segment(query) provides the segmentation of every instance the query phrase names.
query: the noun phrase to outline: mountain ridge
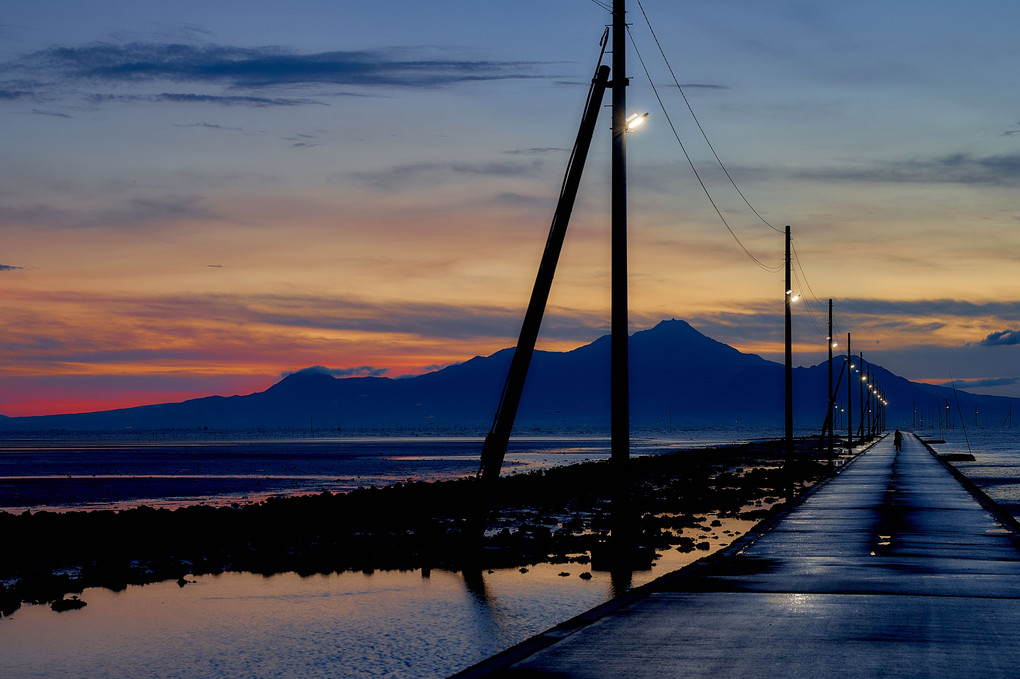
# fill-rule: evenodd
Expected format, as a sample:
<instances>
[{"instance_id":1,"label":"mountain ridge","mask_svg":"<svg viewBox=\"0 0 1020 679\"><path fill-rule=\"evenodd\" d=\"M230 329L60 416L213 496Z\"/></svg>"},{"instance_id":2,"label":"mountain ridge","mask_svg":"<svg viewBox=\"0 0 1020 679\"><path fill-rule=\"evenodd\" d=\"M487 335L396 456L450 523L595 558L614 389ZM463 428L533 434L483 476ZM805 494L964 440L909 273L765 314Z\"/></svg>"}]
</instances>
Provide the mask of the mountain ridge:
<instances>
[{"instance_id":1,"label":"mountain ridge","mask_svg":"<svg viewBox=\"0 0 1020 679\"><path fill-rule=\"evenodd\" d=\"M346 432L448 432L483 435L491 424L514 349L508 348L422 375L407 378L363 377L336 378L311 368L289 374L265 390L246 395L200 397L184 401L89 413L0 418L0 432L37 430L101 431L185 429L240 430L313 430ZM716 426L782 426L784 366L744 352L704 335L684 320L671 319L635 333L630 337L631 423L635 430ZM517 431L609 431L609 335L566 352L535 351L516 423ZM914 383L873 364L871 368L890 400L890 427L911 422L915 405L952 396L950 388ZM825 415L826 368L825 363L793 370L796 426L820 429ZM1020 399L975 395L960 391L961 407L978 408L990 418L1020 404ZM842 365L842 355L834 363L834 384ZM846 400L845 376L836 401ZM853 405L856 422L859 412L856 391Z\"/></svg>"}]
</instances>

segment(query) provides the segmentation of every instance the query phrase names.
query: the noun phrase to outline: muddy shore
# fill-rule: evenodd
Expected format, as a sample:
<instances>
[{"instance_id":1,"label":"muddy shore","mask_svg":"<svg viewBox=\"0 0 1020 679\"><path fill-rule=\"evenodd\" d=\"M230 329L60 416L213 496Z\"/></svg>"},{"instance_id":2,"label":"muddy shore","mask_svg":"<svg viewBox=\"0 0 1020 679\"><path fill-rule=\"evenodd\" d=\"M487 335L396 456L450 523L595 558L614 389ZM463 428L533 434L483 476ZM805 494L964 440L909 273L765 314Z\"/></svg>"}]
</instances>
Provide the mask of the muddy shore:
<instances>
[{"instance_id":1,"label":"muddy shore","mask_svg":"<svg viewBox=\"0 0 1020 679\"><path fill-rule=\"evenodd\" d=\"M491 508L483 540L468 539L477 532L478 485L474 479L399 484L350 492L270 499L255 505L232 507L191 506L173 510L142 507L118 511L0 513L0 531L6 556L0 563L0 615L10 615L24 603L48 603L60 610L87 586L121 590L129 585L176 579L184 586L189 576L237 570L265 574L293 571L301 574L423 568L462 570L570 562L590 565L591 556L602 552L615 517L611 509L617 476L608 461L584 463L502 478L486 499ZM779 503L832 473L835 467L811 441L800 441L792 459L784 465L782 442L766 441L740 445L635 458L630 461L629 532L648 560L665 550L694 551L709 545L690 536L692 527L714 538L719 521L705 516L762 519Z\"/></svg>"}]
</instances>

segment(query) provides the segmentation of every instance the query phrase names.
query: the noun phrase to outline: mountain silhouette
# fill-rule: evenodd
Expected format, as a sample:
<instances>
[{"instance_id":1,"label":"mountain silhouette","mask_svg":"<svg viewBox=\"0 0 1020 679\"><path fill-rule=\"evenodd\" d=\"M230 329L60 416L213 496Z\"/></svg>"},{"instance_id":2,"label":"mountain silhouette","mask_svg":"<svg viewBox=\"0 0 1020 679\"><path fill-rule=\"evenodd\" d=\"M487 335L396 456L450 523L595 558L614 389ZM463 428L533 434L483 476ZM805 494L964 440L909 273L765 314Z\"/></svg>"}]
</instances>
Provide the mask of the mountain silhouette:
<instances>
[{"instance_id":1,"label":"mountain silhouette","mask_svg":"<svg viewBox=\"0 0 1020 679\"><path fill-rule=\"evenodd\" d=\"M173 403L80 414L0 418L0 431L107 431L183 429L293 431L484 434L491 424L514 349L505 349L486 357L477 357L437 371L410 378L355 377L337 378L311 368L291 374L264 391L242 396L214 396ZM783 366L709 338L682 320L669 320L630 336L631 421L634 431L692 427L783 426ZM535 352L514 430L522 433L608 432L610 419L610 336L604 336L591 343L568 352ZM1020 399L984 396L911 382L873 364L871 371L889 399L889 426L910 426L916 408L920 413L941 412L951 403L955 422L958 409L968 419L977 408L986 422L998 424L1013 406L1020 417ZM794 370L795 420L797 427L820 430L826 411L826 363ZM853 397L854 421L859 421L858 378L855 373ZM846 375L837 394L837 404L846 401ZM844 361L841 356L834 358L834 384Z\"/></svg>"}]
</instances>

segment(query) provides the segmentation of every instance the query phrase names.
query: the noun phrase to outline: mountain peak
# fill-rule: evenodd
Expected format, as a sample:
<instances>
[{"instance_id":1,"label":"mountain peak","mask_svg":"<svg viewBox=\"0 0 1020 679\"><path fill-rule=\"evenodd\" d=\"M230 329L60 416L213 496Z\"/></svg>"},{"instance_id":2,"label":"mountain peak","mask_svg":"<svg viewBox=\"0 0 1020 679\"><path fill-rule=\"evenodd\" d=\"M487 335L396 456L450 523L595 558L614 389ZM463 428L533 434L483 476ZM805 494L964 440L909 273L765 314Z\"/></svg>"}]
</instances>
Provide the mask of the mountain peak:
<instances>
[{"instance_id":1,"label":"mountain peak","mask_svg":"<svg viewBox=\"0 0 1020 679\"><path fill-rule=\"evenodd\" d=\"M684 320L674 318L667 320L663 320L651 328L641 332L650 333L655 333L670 332L674 333L681 332L692 332L702 336L700 332Z\"/></svg>"},{"instance_id":2,"label":"mountain peak","mask_svg":"<svg viewBox=\"0 0 1020 679\"><path fill-rule=\"evenodd\" d=\"M267 391L288 391L295 390L320 389L332 384L337 381L334 377L323 372L306 369L289 374L269 388Z\"/></svg>"}]
</instances>

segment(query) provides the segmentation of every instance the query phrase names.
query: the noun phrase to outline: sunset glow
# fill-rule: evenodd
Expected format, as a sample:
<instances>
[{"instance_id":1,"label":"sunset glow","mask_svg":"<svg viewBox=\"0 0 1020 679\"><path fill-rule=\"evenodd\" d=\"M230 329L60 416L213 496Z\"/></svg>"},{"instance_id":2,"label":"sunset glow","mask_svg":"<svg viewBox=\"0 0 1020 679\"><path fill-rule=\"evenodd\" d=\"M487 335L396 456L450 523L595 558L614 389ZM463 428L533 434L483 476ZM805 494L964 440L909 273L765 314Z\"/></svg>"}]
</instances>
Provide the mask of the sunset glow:
<instances>
[{"instance_id":1,"label":"sunset glow","mask_svg":"<svg viewBox=\"0 0 1020 679\"><path fill-rule=\"evenodd\" d=\"M0 413L10 416L86 411L264 390L288 372L319 364L342 374L414 375L513 345L520 326L608 15L595 3L359 3L251 4L242 20L216 3L81 5L14 1L3 20L0 193ZM644 5L713 147L752 206L775 227L791 224L796 248L795 362L807 366L826 356L825 301L834 298L838 342L852 332L855 352L907 378L935 383L953 378L976 393L1020 396L1020 234L1016 192L1020 171L1020 83L1014 27L1020 14L1014 2L820 4L740 2L699 6L649 0ZM726 230L695 178L636 59L628 97L635 111L651 112L639 133L629 135L631 322L635 330L675 317L736 348L777 360L783 352L783 274L756 267ZM569 350L609 332L609 117L601 119L555 281L539 349ZM633 15L633 34L685 148L740 242L769 268L782 264L783 237L753 214L730 185L685 109L641 16Z\"/></svg>"}]
</instances>

